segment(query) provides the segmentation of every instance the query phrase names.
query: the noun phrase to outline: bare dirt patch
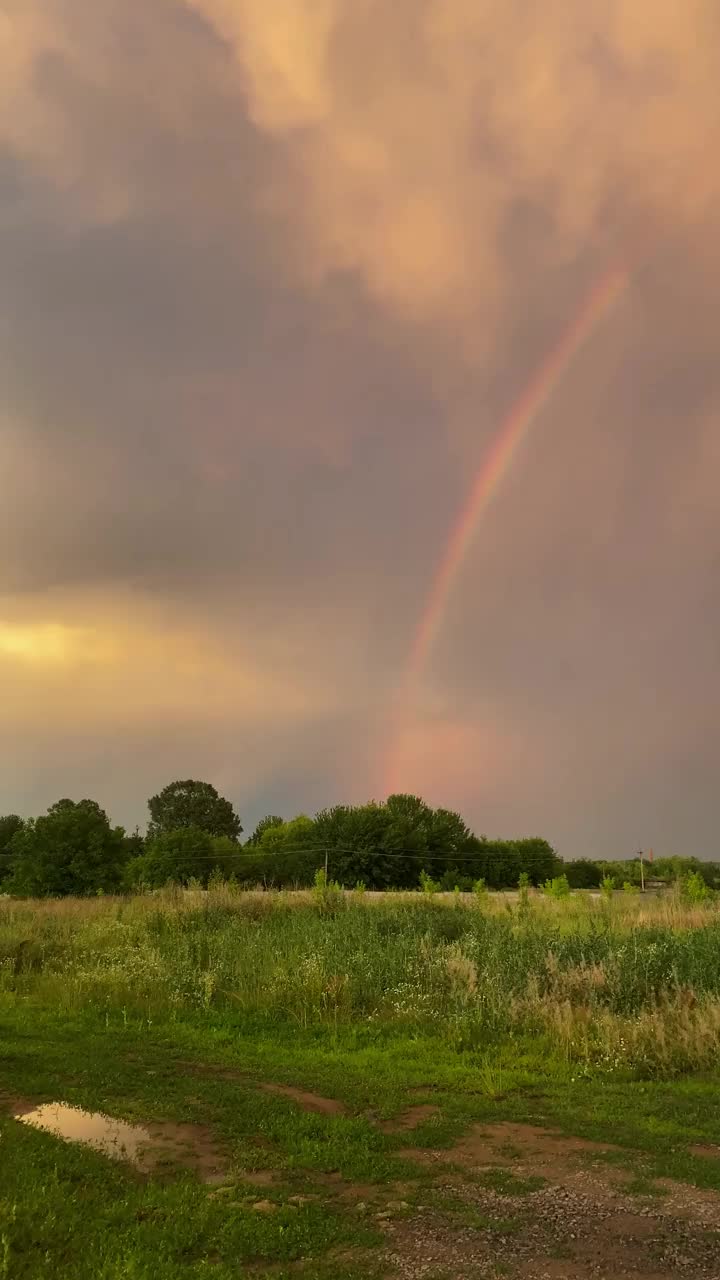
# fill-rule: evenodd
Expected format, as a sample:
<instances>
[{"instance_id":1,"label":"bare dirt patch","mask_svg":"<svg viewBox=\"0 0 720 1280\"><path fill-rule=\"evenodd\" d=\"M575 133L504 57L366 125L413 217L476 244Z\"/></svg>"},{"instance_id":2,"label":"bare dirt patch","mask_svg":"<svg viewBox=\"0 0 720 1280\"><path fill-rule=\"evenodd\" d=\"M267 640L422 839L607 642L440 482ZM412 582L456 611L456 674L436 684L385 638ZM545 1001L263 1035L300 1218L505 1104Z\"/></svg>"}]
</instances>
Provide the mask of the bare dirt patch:
<instances>
[{"instance_id":1,"label":"bare dirt patch","mask_svg":"<svg viewBox=\"0 0 720 1280\"><path fill-rule=\"evenodd\" d=\"M257 1087L263 1092L287 1098L295 1102L305 1111L326 1115L338 1115L347 1114L347 1109L342 1102L305 1090L293 1086L271 1082L256 1082L252 1076L238 1068L182 1061L177 1064L189 1073L244 1084L250 1087Z\"/></svg>"},{"instance_id":2,"label":"bare dirt patch","mask_svg":"<svg viewBox=\"0 0 720 1280\"><path fill-rule=\"evenodd\" d=\"M524 1124L503 1123L495 1125L476 1125L451 1148L444 1150L431 1150L419 1148L405 1149L399 1154L423 1164L449 1163L473 1170L484 1170L500 1167L514 1170L519 1174L533 1173L549 1178L565 1177L579 1166L581 1159L589 1154L601 1155L618 1149L609 1144L603 1144L561 1134ZM619 1171L609 1170L610 1178Z\"/></svg>"},{"instance_id":3,"label":"bare dirt patch","mask_svg":"<svg viewBox=\"0 0 720 1280\"><path fill-rule=\"evenodd\" d=\"M428 1203L410 1217L392 1218L383 1224L389 1243L387 1258L395 1277L416 1280L435 1270L447 1280L467 1280L504 1275L532 1280L675 1280L716 1280L720 1272L720 1233L698 1232L695 1225L669 1216L664 1210L638 1210L618 1196L614 1203L556 1185L513 1201L470 1185L436 1186L428 1197Z\"/></svg>"},{"instance_id":4,"label":"bare dirt patch","mask_svg":"<svg viewBox=\"0 0 720 1280\"><path fill-rule=\"evenodd\" d=\"M396 1134L413 1130L423 1123L439 1114L439 1107L429 1104L418 1104L408 1109L398 1116L379 1125L382 1132L388 1134Z\"/></svg>"},{"instance_id":5,"label":"bare dirt patch","mask_svg":"<svg viewBox=\"0 0 720 1280\"><path fill-rule=\"evenodd\" d=\"M291 1086L266 1082L259 1085L260 1089L264 1092L287 1098L295 1102L305 1111L329 1116L346 1115L347 1110L343 1103L336 1099L327 1098L320 1095Z\"/></svg>"},{"instance_id":6,"label":"bare dirt patch","mask_svg":"<svg viewBox=\"0 0 720 1280\"><path fill-rule=\"evenodd\" d=\"M690 1147L691 1154L705 1158L720 1160L720 1145L702 1144L695 1144Z\"/></svg>"},{"instance_id":7,"label":"bare dirt patch","mask_svg":"<svg viewBox=\"0 0 720 1280\"><path fill-rule=\"evenodd\" d=\"M229 1173L229 1159L209 1129L202 1125L164 1123L152 1123L147 1126L150 1137L150 1144L139 1152L138 1166L144 1172L156 1174L169 1166L175 1165L194 1172L199 1179L209 1185L216 1185L226 1180Z\"/></svg>"},{"instance_id":8,"label":"bare dirt patch","mask_svg":"<svg viewBox=\"0 0 720 1280\"><path fill-rule=\"evenodd\" d=\"M664 1193L664 1204L667 1211L679 1217L692 1220L699 1224L712 1228L720 1228L720 1192L699 1188L669 1179L658 1178L655 1185Z\"/></svg>"},{"instance_id":9,"label":"bare dirt patch","mask_svg":"<svg viewBox=\"0 0 720 1280\"><path fill-rule=\"evenodd\" d=\"M0 1110L6 1113L16 1116L20 1113L32 1110L37 1104L14 1094L0 1091Z\"/></svg>"},{"instance_id":10,"label":"bare dirt patch","mask_svg":"<svg viewBox=\"0 0 720 1280\"><path fill-rule=\"evenodd\" d=\"M344 1179L339 1172L325 1173L314 1171L312 1175L313 1184L318 1187L323 1188L327 1199L338 1200L351 1203L373 1202L381 1196L386 1189L378 1184L352 1182Z\"/></svg>"},{"instance_id":11,"label":"bare dirt patch","mask_svg":"<svg viewBox=\"0 0 720 1280\"><path fill-rule=\"evenodd\" d=\"M524 1125L477 1126L448 1151L409 1150L403 1154L439 1171L431 1189L422 1194L422 1205L409 1214L382 1221L388 1240L387 1260L395 1278L413 1280L436 1272L446 1280L479 1280L499 1274L530 1280L678 1280L718 1280L720 1270L720 1195L680 1184L664 1183L664 1200L641 1201L626 1191L627 1172L598 1162L588 1169L586 1157L613 1151L611 1144L598 1144ZM512 1181L500 1193L472 1176L498 1167L517 1176L542 1175L548 1185L524 1194L514 1194Z\"/></svg>"}]
</instances>

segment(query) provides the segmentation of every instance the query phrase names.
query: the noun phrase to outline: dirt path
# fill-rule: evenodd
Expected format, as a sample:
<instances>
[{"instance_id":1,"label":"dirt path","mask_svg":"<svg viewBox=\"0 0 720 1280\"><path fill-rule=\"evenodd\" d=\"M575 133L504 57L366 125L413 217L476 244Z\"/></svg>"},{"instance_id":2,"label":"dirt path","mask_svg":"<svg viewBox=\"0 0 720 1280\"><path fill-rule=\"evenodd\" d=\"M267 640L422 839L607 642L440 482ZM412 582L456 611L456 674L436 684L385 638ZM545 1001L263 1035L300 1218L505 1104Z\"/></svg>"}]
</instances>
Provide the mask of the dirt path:
<instances>
[{"instance_id":1,"label":"dirt path","mask_svg":"<svg viewBox=\"0 0 720 1280\"><path fill-rule=\"evenodd\" d=\"M406 1150L405 1155L438 1171L431 1188L412 1211L384 1223L388 1238L388 1276L410 1280L474 1280L501 1275L529 1280L716 1280L720 1277L720 1195L665 1181L659 1189L663 1195L639 1196L628 1192L629 1174L598 1159L613 1148L523 1125L504 1124L475 1128L450 1151Z\"/></svg>"}]
</instances>

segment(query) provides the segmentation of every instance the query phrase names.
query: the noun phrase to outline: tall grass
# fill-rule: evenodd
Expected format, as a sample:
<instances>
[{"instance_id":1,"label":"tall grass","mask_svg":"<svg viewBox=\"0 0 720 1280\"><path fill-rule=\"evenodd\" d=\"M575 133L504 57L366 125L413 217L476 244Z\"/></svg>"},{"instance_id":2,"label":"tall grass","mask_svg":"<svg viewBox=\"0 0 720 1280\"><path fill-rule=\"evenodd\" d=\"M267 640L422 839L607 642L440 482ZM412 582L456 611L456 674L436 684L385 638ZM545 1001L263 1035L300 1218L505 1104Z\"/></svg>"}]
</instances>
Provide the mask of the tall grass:
<instances>
[{"instance_id":1,"label":"tall grass","mask_svg":"<svg viewBox=\"0 0 720 1280\"><path fill-rule=\"evenodd\" d=\"M34 1000L67 1012L88 1008L149 1016L234 1016L307 1027L339 1024L433 1032L461 1048L484 1046L522 1035L548 1036L583 1071L661 1075L715 1064L720 1050L720 913L714 905L688 907L677 898L613 900L490 895L447 901L440 896L344 894L322 888L314 893L241 893L222 885L204 894L173 891L139 897L0 902L0 992L4 1001Z\"/></svg>"}]
</instances>

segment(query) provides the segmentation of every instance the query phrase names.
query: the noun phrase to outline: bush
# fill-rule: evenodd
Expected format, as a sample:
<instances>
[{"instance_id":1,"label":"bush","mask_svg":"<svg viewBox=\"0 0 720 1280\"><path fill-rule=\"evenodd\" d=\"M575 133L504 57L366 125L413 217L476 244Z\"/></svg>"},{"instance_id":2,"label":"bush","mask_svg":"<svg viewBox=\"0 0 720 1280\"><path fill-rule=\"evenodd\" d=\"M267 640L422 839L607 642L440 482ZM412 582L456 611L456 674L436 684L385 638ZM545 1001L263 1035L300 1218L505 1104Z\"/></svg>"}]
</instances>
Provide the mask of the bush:
<instances>
[{"instance_id":1,"label":"bush","mask_svg":"<svg viewBox=\"0 0 720 1280\"><path fill-rule=\"evenodd\" d=\"M711 895L711 891L702 875L694 871L688 874L681 882L681 893L684 899L691 903L700 903L706 901Z\"/></svg>"},{"instance_id":2,"label":"bush","mask_svg":"<svg viewBox=\"0 0 720 1280\"><path fill-rule=\"evenodd\" d=\"M563 874L546 880L543 886L543 892L547 895L556 899L563 898L570 894L570 887L567 876Z\"/></svg>"},{"instance_id":3,"label":"bush","mask_svg":"<svg viewBox=\"0 0 720 1280\"><path fill-rule=\"evenodd\" d=\"M431 895L436 893L439 887L436 881L423 869L420 873L419 881L421 890L427 895Z\"/></svg>"}]
</instances>

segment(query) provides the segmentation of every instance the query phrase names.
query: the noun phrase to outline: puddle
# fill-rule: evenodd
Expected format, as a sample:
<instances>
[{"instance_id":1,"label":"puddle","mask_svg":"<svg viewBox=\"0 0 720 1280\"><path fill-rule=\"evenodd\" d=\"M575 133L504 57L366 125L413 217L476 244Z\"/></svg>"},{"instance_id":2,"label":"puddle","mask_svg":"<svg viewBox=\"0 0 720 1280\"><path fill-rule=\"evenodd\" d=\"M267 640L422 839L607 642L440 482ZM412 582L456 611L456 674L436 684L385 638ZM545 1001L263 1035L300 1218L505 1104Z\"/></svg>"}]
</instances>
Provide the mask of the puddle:
<instances>
[{"instance_id":1,"label":"puddle","mask_svg":"<svg viewBox=\"0 0 720 1280\"><path fill-rule=\"evenodd\" d=\"M91 1113L73 1106L57 1103L48 1103L30 1111L17 1113L15 1118L32 1127L51 1133L68 1141L82 1143L114 1158L135 1160L141 1148L150 1144L151 1138L149 1131L144 1128L113 1119L100 1113Z\"/></svg>"},{"instance_id":2,"label":"puddle","mask_svg":"<svg viewBox=\"0 0 720 1280\"><path fill-rule=\"evenodd\" d=\"M208 1131L201 1127L189 1124L153 1123L146 1126L135 1125L64 1103L48 1103L35 1108L15 1109L14 1114L18 1121L68 1141L87 1146L113 1159L128 1161L143 1173L157 1173L173 1165L192 1171L205 1183L212 1185L225 1181L227 1176L227 1162Z\"/></svg>"}]
</instances>

